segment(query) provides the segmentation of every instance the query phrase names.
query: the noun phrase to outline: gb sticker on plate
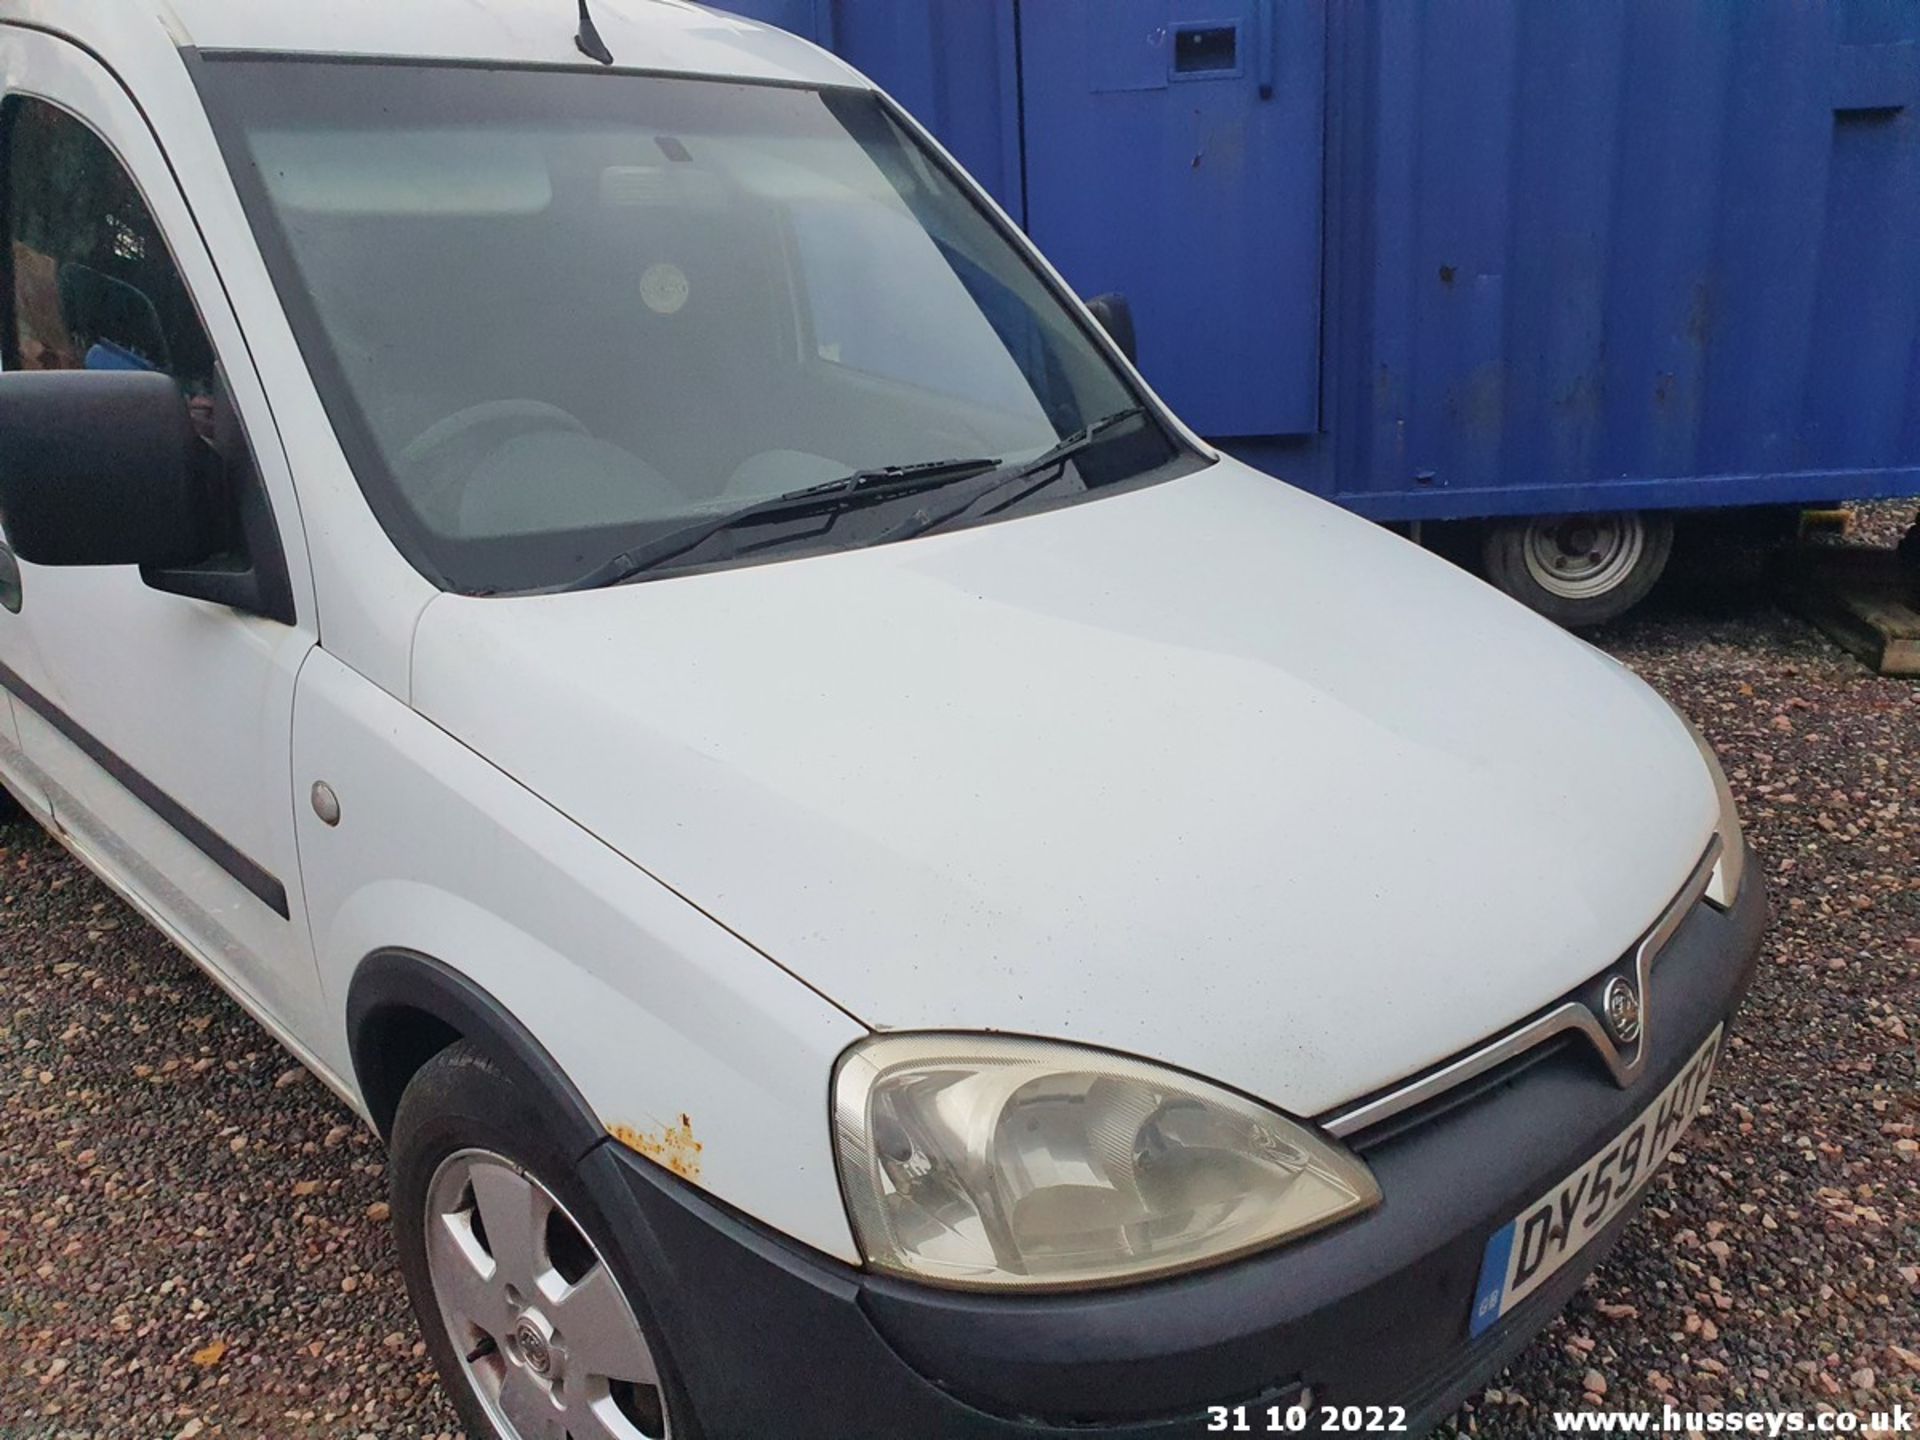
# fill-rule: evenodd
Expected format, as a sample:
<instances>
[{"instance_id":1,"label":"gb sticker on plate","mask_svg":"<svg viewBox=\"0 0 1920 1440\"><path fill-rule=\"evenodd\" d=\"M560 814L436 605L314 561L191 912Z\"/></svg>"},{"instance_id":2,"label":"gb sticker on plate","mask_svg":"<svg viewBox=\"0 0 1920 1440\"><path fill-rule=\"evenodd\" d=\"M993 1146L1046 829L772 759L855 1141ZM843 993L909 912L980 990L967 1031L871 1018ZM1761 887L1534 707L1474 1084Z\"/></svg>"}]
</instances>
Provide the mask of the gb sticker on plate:
<instances>
[{"instance_id":1,"label":"gb sticker on plate","mask_svg":"<svg viewBox=\"0 0 1920 1440\"><path fill-rule=\"evenodd\" d=\"M1625 1207L1675 1145L1701 1104L1720 1048L1723 1028L1718 1026L1665 1090L1608 1146L1525 1209L1487 1241L1470 1323L1470 1334L1477 1337L1528 1296L1571 1259Z\"/></svg>"}]
</instances>

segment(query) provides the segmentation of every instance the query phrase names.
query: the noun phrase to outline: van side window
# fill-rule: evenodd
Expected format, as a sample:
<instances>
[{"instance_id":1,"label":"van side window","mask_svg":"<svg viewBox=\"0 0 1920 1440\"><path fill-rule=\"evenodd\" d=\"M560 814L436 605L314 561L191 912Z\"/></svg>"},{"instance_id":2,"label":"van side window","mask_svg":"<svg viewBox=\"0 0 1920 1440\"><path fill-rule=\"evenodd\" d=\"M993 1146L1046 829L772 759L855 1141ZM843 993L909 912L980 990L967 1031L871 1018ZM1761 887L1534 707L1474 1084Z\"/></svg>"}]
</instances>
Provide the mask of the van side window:
<instances>
[{"instance_id":1,"label":"van side window","mask_svg":"<svg viewBox=\"0 0 1920 1440\"><path fill-rule=\"evenodd\" d=\"M6 221L11 300L3 347L6 369L145 369L166 372L180 382L202 422L215 388L214 352L182 279L134 180L102 140L80 120L46 101L15 97L0 108L7 190Z\"/></svg>"},{"instance_id":2,"label":"van side window","mask_svg":"<svg viewBox=\"0 0 1920 1440\"><path fill-rule=\"evenodd\" d=\"M209 538L218 550L206 584L177 590L291 624L297 615L270 501L204 325L174 258L132 175L98 134L66 110L36 98L10 97L0 104L0 229L0 370L144 370L168 374L179 384L206 454L203 477L222 530Z\"/></svg>"}]
</instances>

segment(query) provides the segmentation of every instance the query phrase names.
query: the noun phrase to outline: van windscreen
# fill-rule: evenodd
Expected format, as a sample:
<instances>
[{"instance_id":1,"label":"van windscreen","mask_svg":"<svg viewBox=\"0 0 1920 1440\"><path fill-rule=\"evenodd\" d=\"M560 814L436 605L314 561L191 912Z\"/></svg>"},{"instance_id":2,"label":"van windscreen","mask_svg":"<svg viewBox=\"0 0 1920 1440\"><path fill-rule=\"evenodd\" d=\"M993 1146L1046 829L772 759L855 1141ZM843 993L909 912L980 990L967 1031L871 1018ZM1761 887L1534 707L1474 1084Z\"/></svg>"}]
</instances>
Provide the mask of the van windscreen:
<instances>
[{"instance_id":1,"label":"van windscreen","mask_svg":"<svg viewBox=\"0 0 1920 1440\"><path fill-rule=\"evenodd\" d=\"M969 458L1014 471L1090 426L1143 404L1132 383L1005 229L871 92L629 73L206 56L197 77L281 298L350 463L393 540L436 584L477 594L552 589L669 535L712 533L648 575L894 538L914 487L896 483L869 503L792 512L779 499L858 473L924 466L928 485L954 483L934 462ZM1080 446L1044 499L1056 505L1162 470L1184 453L1150 410Z\"/></svg>"}]
</instances>

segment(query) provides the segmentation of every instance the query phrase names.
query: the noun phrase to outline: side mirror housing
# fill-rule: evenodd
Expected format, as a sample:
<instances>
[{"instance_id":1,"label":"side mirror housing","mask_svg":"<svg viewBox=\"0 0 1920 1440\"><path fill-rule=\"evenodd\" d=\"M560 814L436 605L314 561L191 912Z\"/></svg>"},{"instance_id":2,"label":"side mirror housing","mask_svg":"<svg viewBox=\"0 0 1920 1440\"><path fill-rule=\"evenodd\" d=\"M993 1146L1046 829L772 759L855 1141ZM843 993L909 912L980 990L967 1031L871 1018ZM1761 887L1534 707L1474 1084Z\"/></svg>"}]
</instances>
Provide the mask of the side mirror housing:
<instances>
[{"instance_id":1,"label":"side mirror housing","mask_svg":"<svg viewBox=\"0 0 1920 1440\"><path fill-rule=\"evenodd\" d=\"M1137 344L1134 320L1130 303L1125 295L1117 292L1108 292L1085 301L1088 309L1130 362L1137 364Z\"/></svg>"},{"instance_id":2,"label":"side mirror housing","mask_svg":"<svg viewBox=\"0 0 1920 1440\"><path fill-rule=\"evenodd\" d=\"M135 371L48 371L0 373L0 515L10 547L25 561L48 566L133 565L164 568L192 565L207 558L217 543L202 471L204 449L193 428L185 398L175 381L162 373Z\"/></svg>"}]
</instances>

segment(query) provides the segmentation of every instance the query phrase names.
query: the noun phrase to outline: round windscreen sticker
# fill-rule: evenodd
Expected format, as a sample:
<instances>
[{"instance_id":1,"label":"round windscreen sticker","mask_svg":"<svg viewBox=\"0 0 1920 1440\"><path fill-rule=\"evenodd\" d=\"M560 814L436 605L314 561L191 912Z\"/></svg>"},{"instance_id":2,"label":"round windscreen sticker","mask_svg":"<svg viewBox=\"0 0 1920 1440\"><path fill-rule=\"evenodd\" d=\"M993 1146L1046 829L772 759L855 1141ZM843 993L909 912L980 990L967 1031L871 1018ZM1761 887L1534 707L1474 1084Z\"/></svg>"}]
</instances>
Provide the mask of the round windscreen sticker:
<instances>
[{"instance_id":1,"label":"round windscreen sticker","mask_svg":"<svg viewBox=\"0 0 1920 1440\"><path fill-rule=\"evenodd\" d=\"M686 275L678 266L665 262L658 262L647 267L640 279L641 297L650 310L663 315L674 315L684 307L690 296L690 285Z\"/></svg>"}]
</instances>

